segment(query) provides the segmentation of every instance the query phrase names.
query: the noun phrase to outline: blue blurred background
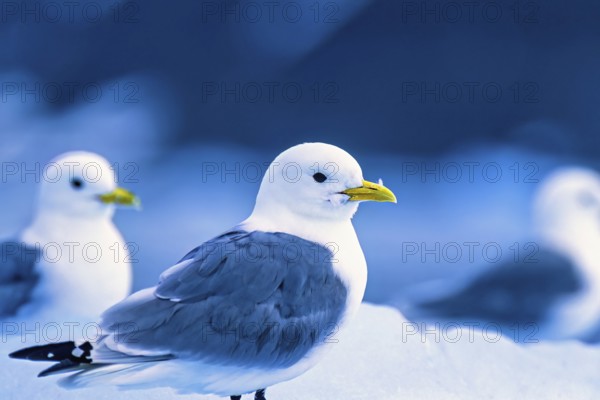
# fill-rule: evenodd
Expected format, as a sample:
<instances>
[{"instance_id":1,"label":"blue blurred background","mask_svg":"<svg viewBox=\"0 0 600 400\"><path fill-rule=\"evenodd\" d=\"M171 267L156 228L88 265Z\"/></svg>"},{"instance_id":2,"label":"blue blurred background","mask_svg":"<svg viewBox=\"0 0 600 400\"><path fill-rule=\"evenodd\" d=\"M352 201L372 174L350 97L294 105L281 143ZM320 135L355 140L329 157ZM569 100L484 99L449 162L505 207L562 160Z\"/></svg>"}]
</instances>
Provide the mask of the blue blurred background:
<instances>
[{"instance_id":1,"label":"blue blurred background","mask_svg":"<svg viewBox=\"0 0 600 400\"><path fill-rule=\"evenodd\" d=\"M484 268L494 262L478 253L476 259L428 256L423 249L463 242L498 243L507 256L512 243L526 243L531 234L530 200L537 184L555 166L575 163L598 168L600 117L600 3L592 1L573 3L559 0L471 2L366 0L222 1L97 1L60 2L39 0L0 3L0 129L2 166L19 165L16 176L2 169L0 233L8 237L30 221L36 190L35 176L25 172L65 151L77 149L96 151L114 163L122 184L140 194L145 207L141 213L120 211L115 218L126 239L139 245L134 268L136 289L155 283L159 273L197 244L230 227L249 215L259 183L253 166L266 164L285 148L306 141L325 141L346 149L361 163L366 179L381 179L398 194L398 206L364 204L354 221L371 269L366 300L399 305L405 287L430 279L448 277L460 270Z\"/></svg>"}]
</instances>

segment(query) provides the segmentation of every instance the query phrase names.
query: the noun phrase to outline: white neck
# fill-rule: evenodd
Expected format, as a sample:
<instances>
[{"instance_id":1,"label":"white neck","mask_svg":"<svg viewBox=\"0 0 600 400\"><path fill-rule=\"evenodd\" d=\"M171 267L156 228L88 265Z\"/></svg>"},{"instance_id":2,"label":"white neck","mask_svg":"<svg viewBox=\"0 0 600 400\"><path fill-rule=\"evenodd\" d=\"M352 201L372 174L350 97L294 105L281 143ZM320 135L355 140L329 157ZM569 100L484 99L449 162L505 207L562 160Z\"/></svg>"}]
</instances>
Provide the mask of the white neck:
<instances>
[{"instance_id":1,"label":"white neck","mask_svg":"<svg viewBox=\"0 0 600 400\"><path fill-rule=\"evenodd\" d=\"M356 237L354 229L350 218L346 219L332 219L312 218L292 213L286 208L273 204L268 207L256 207L250 217L241 223L240 226L249 231L256 230L267 232L282 232L297 236L319 243L327 243L338 240L341 240L349 235Z\"/></svg>"},{"instance_id":2,"label":"white neck","mask_svg":"<svg viewBox=\"0 0 600 400\"><path fill-rule=\"evenodd\" d=\"M94 237L96 232L106 227L111 230L115 230L112 219L104 213L98 213L83 217L76 217L60 213L52 212L48 210L39 210L29 227L24 230L21 236L21 240L31 244L38 243L44 243L51 240L61 239L61 243L67 239L86 240L87 235Z\"/></svg>"},{"instance_id":3,"label":"white neck","mask_svg":"<svg viewBox=\"0 0 600 400\"><path fill-rule=\"evenodd\" d=\"M547 329L557 338L568 338L581 337L596 327L600 319L600 263L597 252L600 241L600 234L594 230L572 231L566 230L550 237L546 235L546 242L565 254L575 266L582 286L578 293L563 300L557 307Z\"/></svg>"}]
</instances>

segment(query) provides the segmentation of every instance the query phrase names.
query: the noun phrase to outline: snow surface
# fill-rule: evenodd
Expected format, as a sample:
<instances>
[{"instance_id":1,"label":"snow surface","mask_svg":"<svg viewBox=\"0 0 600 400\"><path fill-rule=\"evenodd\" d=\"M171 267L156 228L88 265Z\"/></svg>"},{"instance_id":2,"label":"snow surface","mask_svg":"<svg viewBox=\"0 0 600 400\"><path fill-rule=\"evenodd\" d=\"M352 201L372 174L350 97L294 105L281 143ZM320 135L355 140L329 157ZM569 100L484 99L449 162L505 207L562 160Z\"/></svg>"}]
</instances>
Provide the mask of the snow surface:
<instances>
[{"instance_id":1,"label":"snow surface","mask_svg":"<svg viewBox=\"0 0 600 400\"><path fill-rule=\"evenodd\" d=\"M342 399L348 400L389 399L592 399L600 395L600 348L587 346L574 342L549 343L523 346L508 338L499 338L493 333L467 329L439 331L438 335L414 332L413 325L407 321L394 309L365 303L346 331L335 337L339 342L329 344L333 349L321 364L297 379L274 386L267 391L269 400ZM179 395L172 389L121 391L111 387L101 387L70 391L61 388L55 384L57 377L36 378L37 373L50 364L7 359L5 354L22 346L19 337L13 337L1 344L3 372L0 376L1 397L6 400L37 399L51 400L88 399L154 400L175 399L218 399L214 396ZM249 394L243 398L254 398Z\"/></svg>"}]
</instances>

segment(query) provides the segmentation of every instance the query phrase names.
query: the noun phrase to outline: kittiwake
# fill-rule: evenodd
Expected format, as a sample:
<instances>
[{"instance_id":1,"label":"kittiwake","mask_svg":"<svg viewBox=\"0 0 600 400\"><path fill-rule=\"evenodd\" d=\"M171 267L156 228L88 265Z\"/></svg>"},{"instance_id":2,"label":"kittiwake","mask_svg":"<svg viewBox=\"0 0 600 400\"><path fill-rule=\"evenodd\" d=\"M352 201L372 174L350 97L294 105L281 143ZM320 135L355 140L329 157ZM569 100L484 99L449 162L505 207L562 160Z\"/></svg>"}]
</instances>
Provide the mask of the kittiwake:
<instances>
[{"instance_id":1,"label":"kittiwake","mask_svg":"<svg viewBox=\"0 0 600 400\"><path fill-rule=\"evenodd\" d=\"M193 250L161 275L158 285L136 293L104 312L101 324L103 336L94 343L66 342L23 349L10 355L15 358L58 362L39 375L71 372L61 383L69 388L111 384L124 388L144 388L156 386L170 386L181 392L224 395L238 400L242 394L255 392L255 399L264 399L267 387L299 376L315 365L331 347L337 333L355 313L363 298L367 276L366 262L351 221L361 201L397 202L394 194L382 185L363 180L361 168L353 157L338 147L321 143L307 143L287 149L274 160L263 177L253 211L245 221Z\"/></svg>"},{"instance_id":2,"label":"kittiwake","mask_svg":"<svg viewBox=\"0 0 600 400\"><path fill-rule=\"evenodd\" d=\"M537 235L528 250L522 252L517 259L502 263L488 271L469 277L463 277L463 283L448 286L450 290L433 290L430 285L427 293L421 294L417 304L404 311L414 320L481 321L498 325L514 339L517 329L526 334L533 343L541 339L576 339L590 341L600 326L600 258L598 251L600 244L600 176L593 170L580 167L564 167L554 171L542 182L535 196L533 204L534 229Z\"/></svg>"},{"instance_id":3,"label":"kittiwake","mask_svg":"<svg viewBox=\"0 0 600 400\"><path fill-rule=\"evenodd\" d=\"M112 220L116 205L132 206L138 204L138 199L131 192L117 187L114 172L107 160L97 154L81 151L62 154L46 165L46 172L40 182L36 210L30 225L12 239L0 244L0 315L3 319L28 318L38 321L63 321L68 317L98 318L107 307L125 298L130 292L132 276L128 247Z\"/></svg>"}]
</instances>

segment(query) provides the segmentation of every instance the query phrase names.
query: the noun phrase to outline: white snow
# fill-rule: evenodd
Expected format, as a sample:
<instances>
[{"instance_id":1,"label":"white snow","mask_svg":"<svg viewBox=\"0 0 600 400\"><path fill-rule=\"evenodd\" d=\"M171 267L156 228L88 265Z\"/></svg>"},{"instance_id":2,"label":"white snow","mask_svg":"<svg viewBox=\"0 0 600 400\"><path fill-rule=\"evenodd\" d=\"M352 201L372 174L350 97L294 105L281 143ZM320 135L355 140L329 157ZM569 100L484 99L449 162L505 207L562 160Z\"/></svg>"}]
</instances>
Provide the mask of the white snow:
<instances>
[{"instance_id":1,"label":"white snow","mask_svg":"<svg viewBox=\"0 0 600 400\"><path fill-rule=\"evenodd\" d=\"M366 399L530 399L596 399L600 393L600 348L587 346L576 342L560 342L529 345L517 344L509 338L499 338L492 332L443 329L436 334L431 331L420 333L394 309L364 303L357 316L345 332L335 337L339 343L331 343L332 351L322 363L297 379L274 386L267 391L270 400L331 399L359 400ZM36 378L37 373L50 364L7 359L5 354L23 346L18 337L13 337L1 344L0 355L4 371L0 376L1 397L8 400L35 399L51 400L90 399L150 400L179 399L209 400L219 398L214 396L178 395L171 389L120 391L111 387L101 387L72 391L65 390L54 384L58 377ZM243 398L254 398L249 394Z\"/></svg>"}]
</instances>

